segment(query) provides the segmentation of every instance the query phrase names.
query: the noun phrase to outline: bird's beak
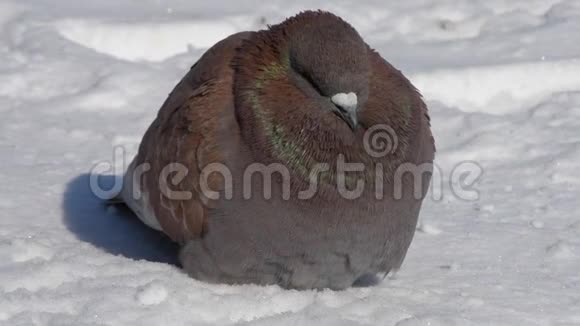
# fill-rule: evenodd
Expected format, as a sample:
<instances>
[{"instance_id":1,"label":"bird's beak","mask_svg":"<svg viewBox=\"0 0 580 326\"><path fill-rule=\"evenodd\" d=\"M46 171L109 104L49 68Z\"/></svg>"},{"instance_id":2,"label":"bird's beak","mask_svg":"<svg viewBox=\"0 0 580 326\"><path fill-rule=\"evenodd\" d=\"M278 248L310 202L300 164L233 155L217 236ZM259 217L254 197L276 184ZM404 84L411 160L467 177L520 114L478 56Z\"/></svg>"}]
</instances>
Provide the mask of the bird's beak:
<instances>
[{"instance_id":1,"label":"bird's beak","mask_svg":"<svg viewBox=\"0 0 580 326\"><path fill-rule=\"evenodd\" d=\"M351 92L347 94L345 93L340 93L335 95L331 97L331 100L336 107L335 113L345 121L353 131L357 127L358 123L357 114L357 110L358 102L356 94Z\"/></svg>"},{"instance_id":2,"label":"bird's beak","mask_svg":"<svg viewBox=\"0 0 580 326\"><path fill-rule=\"evenodd\" d=\"M346 122L351 129L351 130L355 130L358 124L356 112L356 110L351 111L341 110L339 106L339 110L335 113Z\"/></svg>"}]
</instances>

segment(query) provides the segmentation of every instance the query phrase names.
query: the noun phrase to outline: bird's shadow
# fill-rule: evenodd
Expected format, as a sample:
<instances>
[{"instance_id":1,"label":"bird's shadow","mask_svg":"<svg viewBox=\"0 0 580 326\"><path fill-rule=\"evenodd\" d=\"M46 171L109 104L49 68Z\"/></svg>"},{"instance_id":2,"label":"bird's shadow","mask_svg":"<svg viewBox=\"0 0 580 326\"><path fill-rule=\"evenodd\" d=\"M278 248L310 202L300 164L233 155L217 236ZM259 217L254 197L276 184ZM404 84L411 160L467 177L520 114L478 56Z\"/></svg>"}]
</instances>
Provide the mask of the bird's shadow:
<instances>
[{"instance_id":1,"label":"bird's shadow","mask_svg":"<svg viewBox=\"0 0 580 326\"><path fill-rule=\"evenodd\" d=\"M90 174L83 174L70 181L67 185L63 200L64 222L68 229L72 232L81 240L89 243L109 253L137 260L143 260L166 263L178 266L177 254L179 249L177 244L173 242L163 234L146 226L124 205L112 205L95 195L90 186ZM114 183L119 181L114 176L102 175L98 177L99 185L105 189L110 189Z\"/></svg>"},{"instance_id":2,"label":"bird's shadow","mask_svg":"<svg viewBox=\"0 0 580 326\"><path fill-rule=\"evenodd\" d=\"M180 247L162 233L148 227L139 220L137 216L124 205L113 205L100 198L91 190L89 174L83 174L76 177L67 184L62 203L64 214L63 220L68 229L76 235L78 239L91 244L111 254L118 255L137 260L165 263L180 266L177 256ZM358 279L353 286L358 287L370 287L375 286L381 282L380 277L368 274ZM119 181L115 176L107 175L98 176L99 184L102 189L111 189L114 183Z\"/></svg>"}]
</instances>

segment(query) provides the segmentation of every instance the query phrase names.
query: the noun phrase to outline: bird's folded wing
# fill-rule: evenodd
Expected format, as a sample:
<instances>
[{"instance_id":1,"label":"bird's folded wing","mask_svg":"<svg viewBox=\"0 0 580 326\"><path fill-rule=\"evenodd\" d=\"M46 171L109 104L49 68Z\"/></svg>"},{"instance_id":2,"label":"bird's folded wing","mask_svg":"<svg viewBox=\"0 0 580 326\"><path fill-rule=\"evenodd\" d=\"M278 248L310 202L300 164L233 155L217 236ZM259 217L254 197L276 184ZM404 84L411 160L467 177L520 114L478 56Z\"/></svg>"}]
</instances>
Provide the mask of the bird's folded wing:
<instances>
[{"instance_id":1,"label":"bird's folded wing","mask_svg":"<svg viewBox=\"0 0 580 326\"><path fill-rule=\"evenodd\" d=\"M235 117L232 88L233 80L233 72L230 63L240 42L250 34L241 32L218 43L204 55L174 89L160 110L158 116L146 132L140 145L139 152L132 165L135 170L144 165L140 171L145 171L138 181L142 191L141 210L153 215L165 233L175 241L183 243L190 239L202 236L207 230L208 209L214 204L204 189L214 192L223 190L224 184L223 177L218 173L213 173L200 180L201 173L210 163L223 163L224 155L223 139L235 139L239 130ZM202 188L200 181L207 187ZM133 209L138 215L140 210Z\"/></svg>"}]
</instances>

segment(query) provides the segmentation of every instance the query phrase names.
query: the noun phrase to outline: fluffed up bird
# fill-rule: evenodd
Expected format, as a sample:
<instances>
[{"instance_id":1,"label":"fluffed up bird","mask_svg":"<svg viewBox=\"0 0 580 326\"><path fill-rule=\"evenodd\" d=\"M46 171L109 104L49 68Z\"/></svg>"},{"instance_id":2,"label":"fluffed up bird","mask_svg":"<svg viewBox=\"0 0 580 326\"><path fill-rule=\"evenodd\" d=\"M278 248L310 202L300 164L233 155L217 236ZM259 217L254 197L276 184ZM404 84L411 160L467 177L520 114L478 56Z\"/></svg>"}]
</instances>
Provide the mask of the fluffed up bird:
<instances>
[{"instance_id":1,"label":"fluffed up bird","mask_svg":"<svg viewBox=\"0 0 580 326\"><path fill-rule=\"evenodd\" d=\"M217 43L203 55L173 90L144 136L137 155L125 174L121 198L145 224L162 232L181 245L180 259L185 270L194 278L208 282L274 284L287 288L345 289L363 276L385 274L400 267L413 237L421 204L429 186L435 149L426 106L419 93L403 75L366 44L354 28L339 17L324 11L306 11L261 31L235 34Z\"/></svg>"}]
</instances>

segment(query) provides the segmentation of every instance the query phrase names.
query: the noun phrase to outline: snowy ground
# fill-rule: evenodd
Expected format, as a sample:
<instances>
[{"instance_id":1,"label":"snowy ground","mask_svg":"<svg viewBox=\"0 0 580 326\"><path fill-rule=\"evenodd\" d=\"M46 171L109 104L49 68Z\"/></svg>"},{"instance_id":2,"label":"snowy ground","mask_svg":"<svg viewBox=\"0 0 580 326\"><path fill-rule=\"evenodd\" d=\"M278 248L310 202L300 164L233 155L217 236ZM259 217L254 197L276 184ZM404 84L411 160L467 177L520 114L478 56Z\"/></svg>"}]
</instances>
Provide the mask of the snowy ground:
<instances>
[{"instance_id":1,"label":"snowy ground","mask_svg":"<svg viewBox=\"0 0 580 326\"><path fill-rule=\"evenodd\" d=\"M0 2L0 250L0 325L303 325L580 325L580 118L580 0L472 0L354 1L331 5L317 1L252 1L248 4L170 0L119 1L32 0ZM437 162L444 174L443 200L427 200L422 211L422 222L402 270L376 287L354 288L343 292L287 291L274 287L209 285L190 279L172 264L175 247L124 212L106 207L88 191L88 172L98 161L113 160L113 147L123 145L129 160L167 93L207 47L234 31L260 28L308 7L332 10L352 23L372 46L409 76L429 101L438 148ZM478 162L485 172L477 186L480 196L475 202L456 199L447 179L454 166L466 160Z\"/></svg>"}]
</instances>

